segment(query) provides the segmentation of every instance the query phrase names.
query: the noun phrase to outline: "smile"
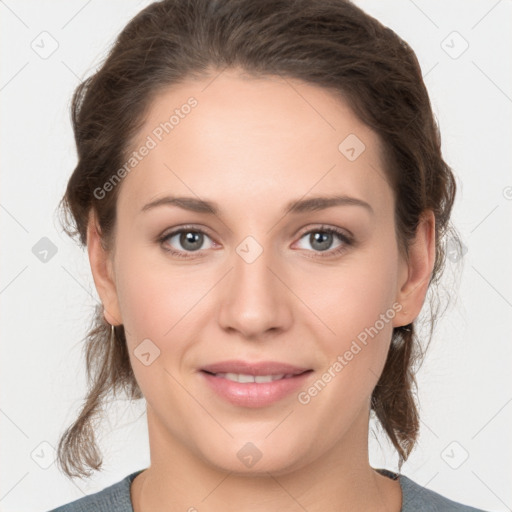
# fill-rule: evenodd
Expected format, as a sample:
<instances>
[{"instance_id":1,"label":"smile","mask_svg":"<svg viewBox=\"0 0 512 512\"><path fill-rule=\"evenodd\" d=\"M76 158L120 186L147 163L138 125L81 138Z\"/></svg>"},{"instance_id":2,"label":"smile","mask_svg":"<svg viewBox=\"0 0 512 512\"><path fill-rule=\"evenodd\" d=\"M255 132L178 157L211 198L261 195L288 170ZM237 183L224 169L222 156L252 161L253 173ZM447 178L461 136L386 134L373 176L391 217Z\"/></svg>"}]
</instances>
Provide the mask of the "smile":
<instances>
[{"instance_id":1,"label":"smile","mask_svg":"<svg viewBox=\"0 0 512 512\"><path fill-rule=\"evenodd\" d=\"M292 374L263 375L258 375L256 376L248 374L224 373L216 373L215 376L220 377L227 379L231 381L242 383L266 383L285 378L289 378L293 376Z\"/></svg>"},{"instance_id":2,"label":"smile","mask_svg":"<svg viewBox=\"0 0 512 512\"><path fill-rule=\"evenodd\" d=\"M239 373L213 373L202 370L198 373L209 388L215 392L217 396L237 407L259 408L271 405L284 399L304 386L314 372L310 369L299 374L284 374L254 375Z\"/></svg>"}]
</instances>

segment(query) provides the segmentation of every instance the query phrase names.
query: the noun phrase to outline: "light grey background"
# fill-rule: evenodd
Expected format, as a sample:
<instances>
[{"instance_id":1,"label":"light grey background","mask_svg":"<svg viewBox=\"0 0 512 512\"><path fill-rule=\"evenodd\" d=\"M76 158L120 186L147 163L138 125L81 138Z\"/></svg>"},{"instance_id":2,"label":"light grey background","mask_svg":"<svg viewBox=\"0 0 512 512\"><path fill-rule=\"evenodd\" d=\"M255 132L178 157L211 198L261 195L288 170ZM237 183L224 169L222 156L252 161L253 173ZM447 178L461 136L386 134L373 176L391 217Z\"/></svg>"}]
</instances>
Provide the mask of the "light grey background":
<instances>
[{"instance_id":1,"label":"light grey background","mask_svg":"<svg viewBox=\"0 0 512 512\"><path fill-rule=\"evenodd\" d=\"M0 418L2 449L0 472L0 511L45 511L101 489L150 464L143 402L114 404L101 429L100 440L104 456L104 470L85 481L68 481L52 462L59 435L75 417L85 392L85 370L80 347L97 297L86 256L60 229L55 212L76 159L69 114L70 96L80 80L92 73L121 29L149 1L58 1L49 2L0 0L1 67L0 72L0 151L1 177L0 210L1 241L0 307L2 336ZM413 480L452 499L493 511L512 510L510 426L512 422L511 349L512 287L511 263L512 203L511 147L512 135L512 2L508 0L437 1L417 0L357 0L357 4L401 35L416 50L441 130L445 158L457 176L459 188L453 219L467 248L459 288L447 280L453 303L437 326L429 353L418 375L421 428L419 444L402 470ZM371 466L396 469L397 458L382 435L379 443L371 436ZM57 252L44 263L32 252L44 236L54 244ZM448 261L447 278L455 267Z\"/></svg>"}]
</instances>

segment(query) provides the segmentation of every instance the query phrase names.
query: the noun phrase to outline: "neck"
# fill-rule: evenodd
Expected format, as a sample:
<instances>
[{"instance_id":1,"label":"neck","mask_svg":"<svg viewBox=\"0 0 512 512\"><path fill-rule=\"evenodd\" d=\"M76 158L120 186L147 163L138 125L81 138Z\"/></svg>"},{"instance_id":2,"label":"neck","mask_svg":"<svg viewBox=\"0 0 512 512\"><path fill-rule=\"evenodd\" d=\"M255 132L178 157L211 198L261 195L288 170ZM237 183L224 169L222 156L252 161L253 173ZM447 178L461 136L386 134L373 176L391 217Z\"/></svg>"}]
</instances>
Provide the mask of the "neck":
<instances>
[{"instance_id":1,"label":"neck","mask_svg":"<svg viewBox=\"0 0 512 512\"><path fill-rule=\"evenodd\" d=\"M279 471L248 471L244 473L223 470L211 464L179 440L169 434L148 405L148 428L150 437L151 466L136 477L132 484L131 493L134 512L145 512L156 509L162 512L187 511L216 512L261 511L276 512L284 510L306 510L310 512L381 511L400 512L402 497L399 482L379 474L368 463L368 433L369 411L363 411L358 419L336 444L314 460L302 462L302 466Z\"/></svg>"}]
</instances>

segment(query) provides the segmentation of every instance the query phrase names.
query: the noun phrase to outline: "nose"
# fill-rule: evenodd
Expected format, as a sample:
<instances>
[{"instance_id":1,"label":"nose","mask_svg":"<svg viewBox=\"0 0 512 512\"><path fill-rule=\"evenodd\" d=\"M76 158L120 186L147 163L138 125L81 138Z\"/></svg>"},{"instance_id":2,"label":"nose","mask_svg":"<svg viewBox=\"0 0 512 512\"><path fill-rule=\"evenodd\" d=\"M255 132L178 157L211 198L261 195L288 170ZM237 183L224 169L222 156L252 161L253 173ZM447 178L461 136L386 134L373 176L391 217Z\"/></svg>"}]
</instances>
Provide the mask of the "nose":
<instances>
[{"instance_id":1,"label":"nose","mask_svg":"<svg viewBox=\"0 0 512 512\"><path fill-rule=\"evenodd\" d=\"M272 333L277 334L290 328L292 320L292 305L293 295L285 284L287 280L281 266L271 258L270 251L265 250L253 261L245 259L237 253L233 253L233 268L223 281L218 314L218 320L220 325L224 330L238 333L245 338L255 340L265 339Z\"/></svg>"}]
</instances>

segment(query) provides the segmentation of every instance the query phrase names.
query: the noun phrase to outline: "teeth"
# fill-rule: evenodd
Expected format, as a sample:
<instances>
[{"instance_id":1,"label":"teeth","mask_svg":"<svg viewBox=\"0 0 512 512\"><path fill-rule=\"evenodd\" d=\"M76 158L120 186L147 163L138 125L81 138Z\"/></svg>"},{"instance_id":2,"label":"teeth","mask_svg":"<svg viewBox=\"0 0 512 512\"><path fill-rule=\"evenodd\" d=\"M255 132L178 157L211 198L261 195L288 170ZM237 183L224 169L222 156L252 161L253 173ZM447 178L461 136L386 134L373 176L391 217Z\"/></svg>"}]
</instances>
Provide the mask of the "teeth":
<instances>
[{"instance_id":1,"label":"teeth","mask_svg":"<svg viewBox=\"0 0 512 512\"><path fill-rule=\"evenodd\" d=\"M282 379L288 375L282 374L275 375L255 376L246 374L224 373L217 373L215 376L225 378L232 381L243 383L254 383L252 382L261 383L265 383L270 382Z\"/></svg>"}]
</instances>

